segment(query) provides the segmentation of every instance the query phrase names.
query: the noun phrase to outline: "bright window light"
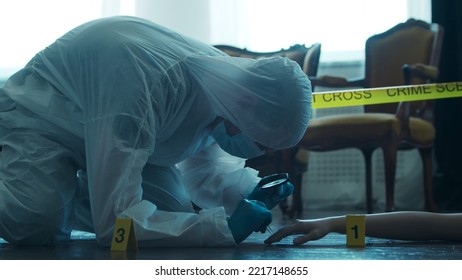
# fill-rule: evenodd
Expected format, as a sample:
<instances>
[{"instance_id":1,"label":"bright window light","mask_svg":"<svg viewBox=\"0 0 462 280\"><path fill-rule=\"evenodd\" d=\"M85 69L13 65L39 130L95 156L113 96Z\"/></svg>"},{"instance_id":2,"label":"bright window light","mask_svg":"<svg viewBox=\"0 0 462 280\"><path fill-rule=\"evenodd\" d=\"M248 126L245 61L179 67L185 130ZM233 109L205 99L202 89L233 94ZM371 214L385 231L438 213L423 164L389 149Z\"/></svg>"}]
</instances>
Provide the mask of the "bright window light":
<instances>
[{"instance_id":1,"label":"bright window light","mask_svg":"<svg viewBox=\"0 0 462 280\"><path fill-rule=\"evenodd\" d=\"M135 0L42 0L38 1L32 0L2 0L0 3L0 33L2 40L0 47L0 80L4 79L23 67L35 54L65 33L75 27L85 22L106 16L110 16L119 14L130 15L134 15L135 9Z\"/></svg>"},{"instance_id":2,"label":"bright window light","mask_svg":"<svg viewBox=\"0 0 462 280\"><path fill-rule=\"evenodd\" d=\"M295 44L309 45L318 42L322 44L321 62L363 60L364 45L366 38L376 33L382 32L394 25L411 17L431 22L431 0L262 0L39 0L0 0L0 32L2 39L0 46L0 81L21 68L40 50L71 29L89 20L114 15L138 15L160 23L165 22L167 27L173 23L172 29L211 44L229 44L257 51L271 51L289 47ZM194 24L201 20L201 25Z\"/></svg>"},{"instance_id":3,"label":"bright window light","mask_svg":"<svg viewBox=\"0 0 462 280\"><path fill-rule=\"evenodd\" d=\"M364 49L365 40L372 35L386 30L400 22L404 21L410 17L419 18L427 21L431 20L430 12L431 8L430 0L389 0L385 1L357 0L283 0L235 0L233 1L212 1L212 41L216 44L231 44L257 51L272 51L289 47L297 43L309 45L318 42L322 44L322 61L361 60Z\"/></svg>"}]
</instances>

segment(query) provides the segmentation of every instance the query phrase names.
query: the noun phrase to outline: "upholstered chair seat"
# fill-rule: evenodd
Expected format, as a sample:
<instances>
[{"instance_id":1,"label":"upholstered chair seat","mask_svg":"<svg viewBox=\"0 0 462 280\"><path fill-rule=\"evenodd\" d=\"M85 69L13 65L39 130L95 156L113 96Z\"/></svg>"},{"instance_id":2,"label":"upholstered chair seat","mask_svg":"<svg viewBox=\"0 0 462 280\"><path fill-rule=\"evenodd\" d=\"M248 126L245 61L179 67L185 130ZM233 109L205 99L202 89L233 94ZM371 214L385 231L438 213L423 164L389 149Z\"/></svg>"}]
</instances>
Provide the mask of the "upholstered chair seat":
<instances>
[{"instance_id":1,"label":"upholstered chair seat","mask_svg":"<svg viewBox=\"0 0 462 280\"><path fill-rule=\"evenodd\" d=\"M400 132L400 125L399 121L394 115L381 113L372 113L367 115L361 114L349 114L329 116L325 117L312 119L310 123L309 133L306 133L300 143L302 147L305 145L310 147L310 150L331 150L337 148L351 147L351 142L367 144L368 142L383 138L390 133L395 133L397 136Z\"/></svg>"}]
</instances>

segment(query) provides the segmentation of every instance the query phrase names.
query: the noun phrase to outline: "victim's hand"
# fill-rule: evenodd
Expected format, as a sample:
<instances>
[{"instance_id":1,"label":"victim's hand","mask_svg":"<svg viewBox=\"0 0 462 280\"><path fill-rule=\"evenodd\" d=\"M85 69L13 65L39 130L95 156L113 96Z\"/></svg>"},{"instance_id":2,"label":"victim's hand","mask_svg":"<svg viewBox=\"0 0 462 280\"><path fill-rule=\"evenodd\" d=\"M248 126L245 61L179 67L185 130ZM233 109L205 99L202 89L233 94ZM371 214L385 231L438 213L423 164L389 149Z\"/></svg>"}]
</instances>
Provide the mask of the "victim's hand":
<instances>
[{"instance_id":1,"label":"victim's hand","mask_svg":"<svg viewBox=\"0 0 462 280\"><path fill-rule=\"evenodd\" d=\"M292 235L303 234L293 239L293 245L299 245L305 243L309 241L317 240L322 238L332 231L332 227L329 219L315 219L313 220L297 220L292 224L279 229L276 233L272 234L269 238L264 241L265 244L271 244L279 241L286 237Z\"/></svg>"}]
</instances>

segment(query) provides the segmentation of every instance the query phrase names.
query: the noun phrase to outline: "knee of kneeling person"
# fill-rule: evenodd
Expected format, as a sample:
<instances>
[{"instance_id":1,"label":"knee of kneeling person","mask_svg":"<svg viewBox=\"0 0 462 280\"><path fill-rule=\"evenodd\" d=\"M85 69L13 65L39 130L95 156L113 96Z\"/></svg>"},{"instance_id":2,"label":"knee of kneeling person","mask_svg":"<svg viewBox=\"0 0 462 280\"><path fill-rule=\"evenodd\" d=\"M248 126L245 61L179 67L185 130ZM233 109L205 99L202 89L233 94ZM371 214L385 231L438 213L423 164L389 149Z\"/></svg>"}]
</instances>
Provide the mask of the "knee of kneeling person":
<instances>
[{"instance_id":1,"label":"knee of kneeling person","mask_svg":"<svg viewBox=\"0 0 462 280\"><path fill-rule=\"evenodd\" d=\"M32 213L27 217L23 215L11 215L11 213L4 215L2 214L3 208L0 212L1 221L0 222L0 237L9 243L20 246L43 246L54 245L58 240L57 233L59 232L57 223L53 222L55 219L48 217L38 217L42 215L35 215Z\"/></svg>"}]
</instances>

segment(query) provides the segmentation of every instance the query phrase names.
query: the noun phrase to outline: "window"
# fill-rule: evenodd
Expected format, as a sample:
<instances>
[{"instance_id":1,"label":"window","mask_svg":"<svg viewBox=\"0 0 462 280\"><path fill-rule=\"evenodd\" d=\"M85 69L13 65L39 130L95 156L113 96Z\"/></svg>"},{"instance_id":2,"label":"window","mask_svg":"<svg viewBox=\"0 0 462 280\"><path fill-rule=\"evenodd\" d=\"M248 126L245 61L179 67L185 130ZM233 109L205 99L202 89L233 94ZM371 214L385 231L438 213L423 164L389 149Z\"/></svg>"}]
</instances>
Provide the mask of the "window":
<instances>
[{"instance_id":1,"label":"window","mask_svg":"<svg viewBox=\"0 0 462 280\"><path fill-rule=\"evenodd\" d=\"M134 12L134 0L78 0L72 1L68 0L64 1L60 0L42 0L38 1L30 0L2 0L0 3L0 34L2 38L0 50L0 80L4 79L22 67L40 50L50 44L61 35L73 28L87 21L105 16L124 13L129 14Z\"/></svg>"},{"instance_id":2,"label":"window","mask_svg":"<svg viewBox=\"0 0 462 280\"><path fill-rule=\"evenodd\" d=\"M275 50L289 47L296 43L309 45L315 42L322 43L321 62L331 61L362 60L364 40L371 35L381 32L398 23L412 17L430 21L431 0L393 0L381 1L359 0L218 0L42 0L1 0L0 5L0 32L2 39L0 50L0 80L4 79L22 67L38 51L72 28L84 22L101 17L120 14L140 16L149 19L179 32L210 44L229 44L258 51Z\"/></svg>"},{"instance_id":3,"label":"window","mask_svg":"<svg viewBox=\"0 0 462 280\"><path fill-rule=\"evenodd\" d=\"M316 42L322 43L322 52L321 61L361 60L364 49L365 40L371 35L382 32L400 22L412 17L431 21L431 0L393 0L381 1L359 0L283 0L235 0L233 1L211 1L212 33L211 40L215 43L224 43L259 51L269 51L289 47L296 43L309 45Z\"/></svg>"}]
</instances>

